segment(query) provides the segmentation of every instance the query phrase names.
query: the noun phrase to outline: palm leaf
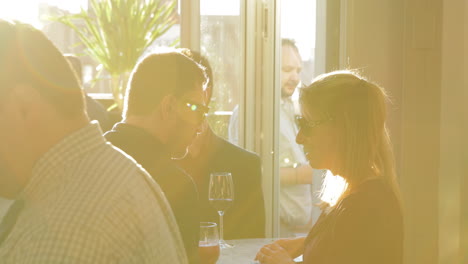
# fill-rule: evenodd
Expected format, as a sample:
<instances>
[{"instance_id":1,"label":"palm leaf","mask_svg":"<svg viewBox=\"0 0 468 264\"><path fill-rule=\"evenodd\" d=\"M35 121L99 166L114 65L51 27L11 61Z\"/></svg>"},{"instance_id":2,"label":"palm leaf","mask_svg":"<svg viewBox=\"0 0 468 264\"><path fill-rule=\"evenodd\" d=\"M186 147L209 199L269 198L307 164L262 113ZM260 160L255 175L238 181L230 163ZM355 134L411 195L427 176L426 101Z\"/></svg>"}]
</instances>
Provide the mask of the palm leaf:
<instances>
[{"instance_id":1,"label":"palm leaf","mask_svg":"<svg viewBox=\"0 0 468 264\"><path fill-rule=\"evenodd\" d=\"M174 16L176 1L162 3L160 0L148 0L144 1L130 0L90 0L89 8L88 12L82 9L80 13L76 14L68 14L50 19L57 21L69 27L76 32L81 43L85 48L85 53L104 67L106 71L113 76L121 75L132 70L138 59L148 47L158 38L169 30L176 22ZM122 87L113 87L114 97L123 92Z\"/></svg>"}]
</instances>

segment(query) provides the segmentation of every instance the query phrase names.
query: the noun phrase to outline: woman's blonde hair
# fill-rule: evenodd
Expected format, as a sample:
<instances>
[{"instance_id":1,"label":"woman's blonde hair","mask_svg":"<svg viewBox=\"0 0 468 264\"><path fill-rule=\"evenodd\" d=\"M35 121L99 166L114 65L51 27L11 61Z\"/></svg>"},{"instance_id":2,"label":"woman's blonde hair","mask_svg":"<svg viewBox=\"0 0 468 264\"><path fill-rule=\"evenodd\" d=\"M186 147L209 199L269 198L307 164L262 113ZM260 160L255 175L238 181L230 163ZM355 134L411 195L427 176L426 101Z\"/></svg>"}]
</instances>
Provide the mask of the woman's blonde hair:
<instances>
[{"instance_id":1,"label":"woman's blonde hair","mask_svg":"<svg viewBox=\"0 0 468 264\"><path fill-rule=\"evenodd\" d=\"M313 111L321 114L325 117L331 117L338 145L338 157L334 157L337 165L334 172L345 178L348 186L337 195L337 203L362 182L368 179L370 175L382 178L393 190L396 196L400 199L399 189L397 185L393 154L390 138L385 123L387 113L386 106L388 98L383 88L369 81L352 71L336 71L318 76L309 86L301 89L300 102L305 111ZM327 186L326 180L322 192L323 193L333 186Z\"/></svg>"}]
</instances>

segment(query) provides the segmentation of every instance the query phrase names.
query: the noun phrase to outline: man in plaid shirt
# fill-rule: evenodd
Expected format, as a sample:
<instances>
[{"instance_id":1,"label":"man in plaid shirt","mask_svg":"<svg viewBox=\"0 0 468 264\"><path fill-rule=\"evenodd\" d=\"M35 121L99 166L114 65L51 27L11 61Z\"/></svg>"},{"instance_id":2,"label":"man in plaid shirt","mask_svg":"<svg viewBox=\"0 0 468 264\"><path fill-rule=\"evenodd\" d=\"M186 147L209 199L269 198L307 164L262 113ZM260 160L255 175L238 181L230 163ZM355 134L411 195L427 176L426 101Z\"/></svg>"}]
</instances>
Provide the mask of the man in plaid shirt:
<instances>
[{"instance_id":1,"label":"man in plaid shirt","mask_svg":"<svg viewBox=\"0 0 468 264\"><path fill-rule=\"evenodd\" d=\"M0 20L0 124L0 161L2 165L0 179L0 196L16 200L0 225L0 263L154 263L187 263L185 252L174 217L165 197L156 183L126 155L106 142L97 123L90 122L84 110L83 95L76 77L62 55L42 33L28 25Z\"/></svg>"}]
</instances>

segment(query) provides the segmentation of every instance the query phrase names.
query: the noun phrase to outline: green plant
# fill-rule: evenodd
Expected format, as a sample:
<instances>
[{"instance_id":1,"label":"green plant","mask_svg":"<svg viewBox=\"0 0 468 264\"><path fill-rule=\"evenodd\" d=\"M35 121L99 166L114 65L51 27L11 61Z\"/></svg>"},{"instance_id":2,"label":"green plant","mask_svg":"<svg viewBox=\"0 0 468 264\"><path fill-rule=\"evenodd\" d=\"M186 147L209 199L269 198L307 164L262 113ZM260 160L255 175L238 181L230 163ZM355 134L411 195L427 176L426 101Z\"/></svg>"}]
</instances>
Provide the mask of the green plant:
<instances>
[{"instance_id":1,"label":"green plant","mask_svg":"<svg viewBox=\"0 0 468 264\"><path fill-rule=\"evenodd\" d=\"M138 59L149 46L176 23L174 13L176 1L154 0L89 0L89 10L82 9L79 14L67 14L52 19L73 29L77 34L81 42L85 47L85 52L105 69L113 78L119 80L114 82L113 89L114 100L121 106L121 98L125 91L126 77L136 64Z\"/></svg>"}]
</instances>

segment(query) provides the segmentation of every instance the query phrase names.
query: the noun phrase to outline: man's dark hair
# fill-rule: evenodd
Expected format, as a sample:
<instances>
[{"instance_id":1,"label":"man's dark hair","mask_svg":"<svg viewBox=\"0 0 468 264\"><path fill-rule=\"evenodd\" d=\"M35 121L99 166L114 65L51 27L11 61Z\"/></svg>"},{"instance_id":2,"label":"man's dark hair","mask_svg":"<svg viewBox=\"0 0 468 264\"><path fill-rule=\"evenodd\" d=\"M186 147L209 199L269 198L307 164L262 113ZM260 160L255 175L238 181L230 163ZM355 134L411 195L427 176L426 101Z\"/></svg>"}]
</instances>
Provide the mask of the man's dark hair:
<instances>
[{"instance_id":1,"label":"man's dark hair","mask_svg":"<svg viewBox=\"0 0 468 264\"><path fill-rule=\"evenodd\" d=\"M146 115L152 112L159 104L164 97L170 94L179 97L186 93L194 90L197 85L200 86L205 85L206 79L204 69L190 58L177 51L172 52L151 54L142 60L136 67L131 75L126 97L125 100L125 115Z\"/></svg>"},{"instance_id":2,"label":"man's dark hair","mask_svg":"<svg viewBox=\"0 0 468 264\"><path fill-rule=\"evenodd\" d=\"M213 74L211 66L208 60L205 56L201 55L201 53L197 51L186 49L181 49L182 53L190 58L203 67L204 67L207 79L206 82L206 90L208 93L208 101L210 101L212 95L214 83Z\"/></svg>"},{"instance_id":3,"label":"man's dark hair","mask_svg":"<svg viewBox=\"0 0 468 264\"><path fill-rule=\"evenodd\" d=\"M64 54L64 56L70 65L72 69L76 74L76 76L79 82L82 83L82 77L83 73L81 60L76 56L72 54Z\"/></svg>"},{"instance_id":4,"label":"man's dark hair","mask_svg":"<svg viewBox=\"0 0 468 264\"><path fill-rule=\"evenodd\" d=\"M84 113L84 107L83 92L74 72L59 50L47 39L43 33L29 25L18 22L11 22L0 19L0 98L7 93L10 88L17 84L28 84L35 88L63 117L70 118L76 117Z\"/></svg>"}]
</instances>

